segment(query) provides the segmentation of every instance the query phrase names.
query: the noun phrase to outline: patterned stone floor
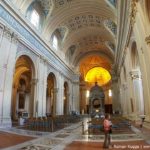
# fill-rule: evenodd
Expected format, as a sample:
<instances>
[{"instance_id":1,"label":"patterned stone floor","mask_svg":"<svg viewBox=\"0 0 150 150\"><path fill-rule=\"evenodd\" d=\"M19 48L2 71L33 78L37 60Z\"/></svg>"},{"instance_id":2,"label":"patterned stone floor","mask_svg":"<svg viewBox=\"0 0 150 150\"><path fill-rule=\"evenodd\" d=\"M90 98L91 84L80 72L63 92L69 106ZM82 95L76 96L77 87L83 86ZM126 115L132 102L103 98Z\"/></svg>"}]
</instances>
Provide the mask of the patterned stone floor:
<instances>
[{"instance_id":1,"label":"patterned stone floor","mask_svg":"<svg viewBox=\"0 0 150 150\"><path fill-rule=\"evenodd\" d=\"M29 135L33 137L36 137L36 139L30 139L30 141L27 141L23 143L21 143L17 145L5 148L5 150L101 150L102 148L102 144L104 140L104 135L86 135L88 134L83 135L82 128L83 130L82 122L79 123L77 123L58 131L50 133L48 132L35 132L22 130L13 128L9 129L7 129L7 132L12 133L10 134L15 133L19 135ZM122 150L120 149L129 150L127 149L135 150L133 149L140 150L145 149L150 150L150 144L148 144L150 140L149 136L145 136L144 134L148 135L147 132L150 133L149 129L148 131L143 129L142 131L137 128L133 127L132 126L132 130L134 131L134 133L126 134L113 134L111 135L112 143L113 143L115 147L111 148L113 149ZM86 126L84 126L84 130L86 130ZM4 147L0 147L0 149L2 148ZM83 122L85 121L84 119Z\"/></svg>"}]
</instances>

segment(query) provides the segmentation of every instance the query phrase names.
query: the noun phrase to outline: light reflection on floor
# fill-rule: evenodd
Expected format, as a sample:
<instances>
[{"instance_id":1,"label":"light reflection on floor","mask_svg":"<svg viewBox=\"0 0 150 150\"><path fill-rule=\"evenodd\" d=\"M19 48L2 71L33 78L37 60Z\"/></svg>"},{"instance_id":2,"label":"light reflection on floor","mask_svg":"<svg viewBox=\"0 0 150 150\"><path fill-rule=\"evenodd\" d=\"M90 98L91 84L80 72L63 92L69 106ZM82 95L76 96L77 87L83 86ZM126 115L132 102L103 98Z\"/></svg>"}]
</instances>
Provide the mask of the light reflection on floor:
<instances>
[{"instance_id":1,"label":"light reflection on floor","mask_svg":"<svg viewBox=\"0 0 150 150\"><path fill-rule=\"evenodd\" d=\"M69 144L73 141L81 141L96 142L100 142L104 141L104 135L95 135L81 134L84 132L81 130L87 131L88 129L88 123L86 123L90 121L90 118L86 117L87 118L83 118L83 120L79 123L74 124L59 131L43 135L40 137L35 141L28 142L24 144L21 144L17 146L11 148L11 150L15 149L26 150L59 150L63 149L62 150ZM112 141L132 141L143 140L142 136L138 133L140 133L138 130L137 134L115 134L110 137L112 137ZM18 132L18 130L12 130L10 131ZM84 124L84 129L83 127Z\"/></svg>"}]
</instances>

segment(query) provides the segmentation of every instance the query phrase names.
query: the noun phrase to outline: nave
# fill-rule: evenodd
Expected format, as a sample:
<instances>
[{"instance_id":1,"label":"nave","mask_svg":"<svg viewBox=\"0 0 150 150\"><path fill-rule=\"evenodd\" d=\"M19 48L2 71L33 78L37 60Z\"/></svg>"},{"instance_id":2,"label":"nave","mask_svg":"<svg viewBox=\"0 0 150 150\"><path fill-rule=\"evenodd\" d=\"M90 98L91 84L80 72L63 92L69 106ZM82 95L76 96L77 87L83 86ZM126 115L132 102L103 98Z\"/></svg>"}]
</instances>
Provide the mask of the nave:
<instances>
[{"instance_id":1,"label":"nave","mask_svg":"<svg viewBox=\"0 0 150 150\"><path fill-rule=\"evenodd\" d=\"M99 150L103 149L104 134L103 131L100 131L100 128L96 128L90 132L89 131L89 130L91 126L91 121L92 121L89 115L84 115L79 122L74 123L70 123L65 127L56 131L52 132L43 132L32 130L27 130L21 129L17 126L9 129L4 129L0 131L1 136L0 137L1 142L0 143L0 149L10 150L95 150L99 149ZM115 115L116 116L112 116L113 130L111 137L113 147L110 149L118 150L116 149L121 149L130 150L135 149L139 150L146 149L150 149L150 130L145 128L145 127L140 128L140 124L136 124L126 119L121 116ZM103 121L101 120L96 120L99 121Z\"/></svg>"},{"instance_id":2,"label":"nave","mask_svg":"<svg viewBox=\"0 0 150 150\"><path fill-rule=\"evenodd\" d=\"M104 138L103 128L102 124L103 120L97 119L107 113L111 114L113 124L112 143L115 149L149 149L150 111L150 49L150 0L0 0L0 132L0 149L59 149L102 149Z\"/></svg>"}]
</instances>

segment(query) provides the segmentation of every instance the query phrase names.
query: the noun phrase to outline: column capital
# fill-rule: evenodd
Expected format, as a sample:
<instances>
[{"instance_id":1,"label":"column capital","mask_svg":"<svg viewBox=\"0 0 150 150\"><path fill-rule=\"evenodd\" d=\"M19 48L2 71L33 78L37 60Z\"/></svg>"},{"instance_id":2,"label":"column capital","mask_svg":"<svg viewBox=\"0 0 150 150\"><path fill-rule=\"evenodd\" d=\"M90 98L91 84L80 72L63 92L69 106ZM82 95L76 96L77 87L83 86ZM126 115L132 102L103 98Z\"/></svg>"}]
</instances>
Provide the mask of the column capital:
<instances>
[{"instance_id":1,"label":"column capital","mask_svg":"<svg viewBox=\"0 0 150 150\"><path fill-rule=\"evenodd\" d=\"M5 37L9 40L11 40L13 32L12 33L11 29L5 26L4 28L3 35Z\"/></svg>"},{"instance_id":2,"label":"column capital","mask_svg":"<svg viewBox=\"0 0 150 150\"><path fill-rule=\"evenodd\" d=\"M130 75L133 81L135 79L140 79L141 77L140 71L138 70L133 70L129 72Z\"/></svg>"},{"instance_id":3,"label":"column capital","mask_svg":"<svg viewBox=\"0 0 150 150\"><path fill-rule=\"evenodd\" d=\"M19 40L18 39L18 35L16 33L12 33L12 43L17 44Z\"/></svg>"},{"instance_id":4,"label":"column capital","mask_svg":"<svg viewBox=\"0 0 150 150\"><path fill-rule=\"evenodd\" d=\"M48 60L43 56L40 55L39 57L40 61L44 63L44 64L48 64Z\"/></svg>"}]
</instances>

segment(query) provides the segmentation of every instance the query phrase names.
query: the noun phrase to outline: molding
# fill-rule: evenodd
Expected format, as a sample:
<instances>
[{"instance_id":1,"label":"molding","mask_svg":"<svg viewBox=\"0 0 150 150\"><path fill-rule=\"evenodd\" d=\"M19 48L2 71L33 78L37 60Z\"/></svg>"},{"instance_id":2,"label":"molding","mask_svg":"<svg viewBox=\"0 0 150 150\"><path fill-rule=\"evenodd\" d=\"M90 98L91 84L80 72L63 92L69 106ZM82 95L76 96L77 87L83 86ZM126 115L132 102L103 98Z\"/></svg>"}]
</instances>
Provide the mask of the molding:
<instances>
[{"instance_id":1,"label":"molding","mask_svg":"<svg viewBox=\"0 0 150 150\"><path fill-rule=\"evenodd\" d=\"M36 54L37 53L42 56L46 59L47 59L50 64L62 72L67 76L73 76L71 75L75 73L68 67L68 66L64 64L64 62L52 53L50 48L46 48L44 44L45 43L40 43L41 39L34 37L29 31L31 30L28 30L20 23L1 5L0 6L0 22L2 19L2 23L4 23L10 26L10 28L16 31L17 33L22 39L18 39L21 40L22 40L33 48Z\"/></svg>"},{"instance_id":2,"label":"molding","mask_svg":"<svg viewBox=\"0 0 150 150\"><path fill-rule=\"evenodd\" d=\"M126 48L128 47L132 33L133 27L135 23L136 19L137 9L137 4L139 0L133 0L131 1L118 1L121 3L119 3L122 8L118 12L120 15L119 26L119 30L118 28L120 35L119 34L117 38L118 38L117 43L116 53L115 62L115 67L117 71L118 76L120 73L121 68L124 61L125 54L126 52ZM122 14L124 15L121 15Z\"/></svg>"}]
</instances>

